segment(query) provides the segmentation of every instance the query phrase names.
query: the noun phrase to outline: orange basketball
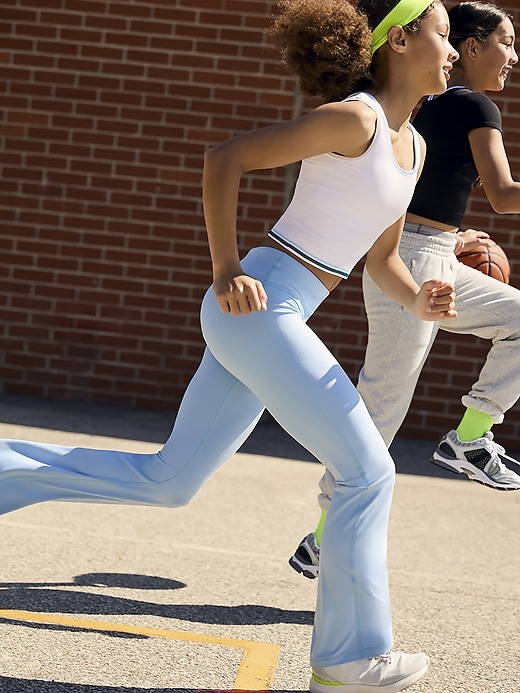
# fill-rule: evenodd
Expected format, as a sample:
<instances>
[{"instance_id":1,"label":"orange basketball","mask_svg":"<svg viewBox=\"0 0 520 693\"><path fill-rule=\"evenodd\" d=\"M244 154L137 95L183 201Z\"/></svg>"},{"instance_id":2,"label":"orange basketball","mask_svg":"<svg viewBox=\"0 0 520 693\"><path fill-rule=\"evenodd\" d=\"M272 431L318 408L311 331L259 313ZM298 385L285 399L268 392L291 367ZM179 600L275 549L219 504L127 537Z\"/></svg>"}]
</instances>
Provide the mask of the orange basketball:
<instances>
[{"instance_id":1,"label":"orange basketball","mask_svg":"<svg viewBox=\"0 0 520 693\"><path fill-rule=\"evenodd\" d=\"M503 249L497 244L493 242L491 246L479 245L467 251L462 251L457 257L459 261L507 284L509 283L510 275L510 267L508 259Z\"/></svg>"}]
</instances>

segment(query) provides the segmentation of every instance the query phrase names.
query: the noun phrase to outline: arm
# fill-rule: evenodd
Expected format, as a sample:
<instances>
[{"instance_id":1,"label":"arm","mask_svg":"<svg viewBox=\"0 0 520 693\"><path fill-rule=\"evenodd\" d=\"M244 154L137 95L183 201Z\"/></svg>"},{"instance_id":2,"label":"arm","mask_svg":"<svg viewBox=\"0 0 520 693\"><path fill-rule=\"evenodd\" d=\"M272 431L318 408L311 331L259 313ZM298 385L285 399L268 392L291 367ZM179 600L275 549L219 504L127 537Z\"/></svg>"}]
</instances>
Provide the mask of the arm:
<instances>
[{"instance_id":1,"label":"arm","mask_svg":"<svg viewBox=\"0 0 520 693\"><path fill-rule=\"evenodd\" d=\"M426 282L421 287L416 283L411 274L399 255L398 248L404 221L404 217L384 231L368 252L366 260L366 268L370 276L384 293L408 310L424 320L440 320L456 316L456 311L454 307L454 299L453 286L441 280L433 279Z\"/></svg>"},{"instance_id":2,"label":"arm","mask_svg":"<svg viewBox=\"0 0 520 693\"><path fill-rule=\"evenodd\" d=\"M235 315L265 309L267 298L261 283L243 274L238 253L236 223L239 185L242 175L249 171L281 166L326 152L335 151L350 157L359 155L365 151L375 130L375 115L373 111L359 102L327 104L294 121L262 129L233 138L209 150L205 155L203 181L203 206L213 270L213 288L221 311Z\"/></svg>"},{"instance_id":3,"label":"arm","mask_svg":"<svg viewBox=\"0 0 520 693\"><path fill-rule=\"evenodd\" d=\"M514 213L520 213L520 183L513 180L508 159L504 146L502 134L499 130L487 127L474 129L468 135L471 148L476 167L486 195L493 209L499 214Z\"/></svg>"},{"instance_id":4,"label":"arm","mask_svg":"<svg viewBox=\"0 0 520 693\"><path fill-rule=\"evenodd\" d=\"M437 320L456 316L453 301L454 296L452 285L439 280L430 280L419 287L399 255L399 245L406 215L385 230L374 243L367 254L365 266L370 276L383 292L402 306L422 319L429 320ZM424 139L420 135L421 149L421 159L417 178L421 174L426 153L426 147Z\"/></svg>"}]
</instances>

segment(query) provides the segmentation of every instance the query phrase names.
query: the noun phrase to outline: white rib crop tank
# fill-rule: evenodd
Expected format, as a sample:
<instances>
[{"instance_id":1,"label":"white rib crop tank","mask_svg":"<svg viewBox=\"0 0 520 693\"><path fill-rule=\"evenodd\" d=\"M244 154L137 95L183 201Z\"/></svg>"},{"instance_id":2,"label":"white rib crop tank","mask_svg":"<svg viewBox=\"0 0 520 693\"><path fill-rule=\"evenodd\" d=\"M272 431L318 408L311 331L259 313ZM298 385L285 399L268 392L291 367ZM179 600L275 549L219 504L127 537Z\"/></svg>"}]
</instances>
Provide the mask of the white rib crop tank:
<instances>
[{"instance_id":1,"label":"white rib crop tank","mask_svg":"<svg viewBox=\"0 0 520 693\"><path fill-rule=\"evenodd\" d=\"M402 216L411 200L416 182L420 156L419 138L413 126L408 126L413 133L414 165L411 171L403 170L395 159L386 115L377 100L368 93L360 92L345 99L362 101L375 111L377 116L375 135L368 149L360 157L350 158L329 152L303 160L292 200L283 214L268 235L284 247L313 265L345 279L356 264L370 248L379 235Z\"/></svg>"}]
</instances>

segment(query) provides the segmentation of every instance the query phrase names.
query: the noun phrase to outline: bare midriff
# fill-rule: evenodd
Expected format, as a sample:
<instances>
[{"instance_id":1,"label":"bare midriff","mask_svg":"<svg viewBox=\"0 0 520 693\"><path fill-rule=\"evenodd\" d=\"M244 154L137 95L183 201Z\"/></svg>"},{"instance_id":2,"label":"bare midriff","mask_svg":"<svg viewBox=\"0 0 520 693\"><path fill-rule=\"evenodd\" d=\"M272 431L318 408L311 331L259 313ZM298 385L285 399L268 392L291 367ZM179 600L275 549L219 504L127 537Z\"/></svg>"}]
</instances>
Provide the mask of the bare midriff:
<instances>
[{"instance_id":1,"label":"bare midriff","mask_svg":"<svg viewBox=\"0 0 520 693\"><path fill-rule=\"evenodd\" d=\"M454 227L450 225L448 225L429 219L413 214L407 213L406 216L405 221L411 223L418 224L435 228L440 230L454 233L458 231L458 227Z\"/></svg>"},{"instance_id":2,"label":"bare midriff","mask_svg":"<svg viewBox=\"0 0 520 693\"><path fill-rule=\"evenodd\" d=\"M291 256L311 272L322 282L329 292L333 290L340 282L342 278L318 268L304 260L282 246L273 239L272 240L269 236L262 245L274 248Z\"/></svg>"}]
</instances>

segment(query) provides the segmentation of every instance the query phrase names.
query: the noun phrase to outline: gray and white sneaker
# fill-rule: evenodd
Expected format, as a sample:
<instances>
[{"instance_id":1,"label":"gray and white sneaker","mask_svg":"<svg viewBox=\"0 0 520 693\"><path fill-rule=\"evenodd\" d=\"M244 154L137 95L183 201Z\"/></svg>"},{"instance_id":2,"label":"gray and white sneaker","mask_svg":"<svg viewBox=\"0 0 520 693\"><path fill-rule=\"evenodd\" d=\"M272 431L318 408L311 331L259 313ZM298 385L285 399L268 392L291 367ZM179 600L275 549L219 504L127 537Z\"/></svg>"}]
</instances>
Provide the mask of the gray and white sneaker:
<instances>
[{"instance_id":1,"label":"gray and white sneaker","mask_svg":"<svg viewBox=\"0 0 520 693\"><path fill-rule=\"evenodd\" d=\"M426 673L429 665L429 658L424 653L408 654L396 651L392 651L380 656L323 668L314 667L309 687L310 693L374 693L378 690L393 693L403 690L417 681Z\"/></svg>"},{"instance_id":2,"label":"gray and white sneaker","mask_svg":"<svg viewBox=\"0 0 520 693\"><path fill-rule=\"evenodd\" d=\"M504 448L493 441L493 433L489 431L481 438L468 442L464 442L460 440L456 431L451 429L443 438L430 459L433 463L455 473L465 473L471 479L487 486L500 490L520 490L520 476L505 465L501 459L505 459L518 465L518 461L506 454Z\"/></svg>"},{"instance_id":3,"label":"gray and white sneaker","mask_svg":"<svg viewBox=\"0 0 520 693\"><path fill-rule=\"evenodd\" d=\"M292 568L296 571L303 574L306 578L313 579L318 577L319 569L319 561L320 549L316 542L315 533L310 533L301 541L295 552L288 561Z\"/></svg>"}]
</instances>

